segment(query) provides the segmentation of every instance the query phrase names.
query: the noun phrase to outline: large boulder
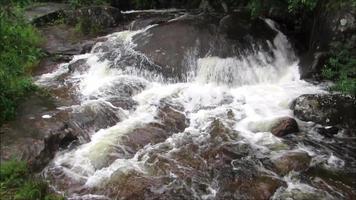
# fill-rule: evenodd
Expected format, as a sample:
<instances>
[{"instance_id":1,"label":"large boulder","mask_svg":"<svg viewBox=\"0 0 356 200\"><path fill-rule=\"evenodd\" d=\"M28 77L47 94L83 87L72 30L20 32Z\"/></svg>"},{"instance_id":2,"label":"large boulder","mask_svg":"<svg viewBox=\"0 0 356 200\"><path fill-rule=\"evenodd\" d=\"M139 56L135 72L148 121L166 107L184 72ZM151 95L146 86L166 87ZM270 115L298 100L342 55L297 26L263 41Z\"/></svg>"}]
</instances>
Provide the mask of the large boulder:
<instances>
[{"instance_id":1,"label":"large boulder","mask_svg":"<svg viewBox=\"0 0 356 200\"><path fill-rule=\"evenodd\" d=\"M251 20L248 13L232 13L226 16L222 15L214 14L185 15L170 21L163 23L135 36L133 42L137 44L135 49L145 54L157 67L148 66L148 70L154 70L161 73L166 78L172 78L178 80L186 80L188 76L187 71L192 67L197 64L197 59L209 56L217 56L222 58L240 56L247 52L260 47L266 50L270 49L267 40L272 42L277 32L271 28L261 19Z\"/></svg>"},{"instance_id":2,"label":"large boulder","mask_svg":"<svg viewBox=\"0 0 356 200\"><path fill-rule=\"evenodd\" d=\"M24 14L25 15L25 19L34 24L38 26L44 25L55 21L59 19L64 16L64 11L69 9L69 4L55 3L47 2L49 3L45 3L35 4L31 6L26 8Z\"/></svg>"},{"instance_id":3,"label":"large boulder","mask_svg":"<svg viewBox=\"0 0 356 200\"><path fill-rule=\"evenodd\" d=\"M319 124L327 126L338 126L343 128L352 129L354 130L356 127L356 99L353 97L344 95L336 94L306 94L308 95L303 95L297 98L292 105L292 109L294 110L294 115L298 118L304 121L312 121Z\"/></svg>"}]
</instances>

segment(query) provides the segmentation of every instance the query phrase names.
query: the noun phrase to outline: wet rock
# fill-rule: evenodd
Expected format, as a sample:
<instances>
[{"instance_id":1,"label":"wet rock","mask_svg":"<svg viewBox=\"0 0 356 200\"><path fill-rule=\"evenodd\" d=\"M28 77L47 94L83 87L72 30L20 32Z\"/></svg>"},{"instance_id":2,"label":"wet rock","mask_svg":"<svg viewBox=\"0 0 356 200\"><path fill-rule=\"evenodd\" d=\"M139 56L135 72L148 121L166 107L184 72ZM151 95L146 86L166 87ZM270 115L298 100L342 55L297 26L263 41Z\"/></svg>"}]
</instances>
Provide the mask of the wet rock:
<instances>
[{"instance_id":1,"label":"wet rock","mask_svg":"<svg viewBox=\"0 0 356 200\"><path fill-rule=\"evenodd\" d=\"M87 60L85 59L80 59L76 61L69 64L68 67L70 73L79 72L81 74L85 72L89 69L90 66L87 64Z\"/></svg>"},{"instance_id":2,"label":"wet rock","mask_svg":"<svg viewBox=\"0 0 356 200\"><path fill-rule=\"evenodd\" d=\"M278 119L276 123L272 126L271 133L275 135L276 136L280 137L284 136L288 134L295 133L299 131L298 125L295 119L289 117L286 117Z\"/></svg>"},{"instance_id":3,"label":"wet rock","mask_svg":"<svg viewBox=\"0 0 356 200\"><path fill-rule=\"evenodd\" d=\"M182 132L186 128L189 123L186 118L185 114L182 113L178 111L167 105L166 105L159 110L158 116L162 123L163 124L165 125L165 129L168 131L175 132Z\"/></svg>"},{"instance_id":4,"label":"wet rock","mask_svg":"<svg viewBox=\"0 0 356 200\"><path fill-rule=\"evenodd\" d=\"M131 22L130 26L130 30L139 30L146 27L150 25L161 24L167 22L175 17L173 16L167 16L163 15L163 16L152 17L147 19L148 18L143 18L137 19L132 22Z\"/></svg>"},{"instance_id":5,"label":"wet rock","mask_svg":"<svg viewBox=\"0 0 356 200\"><path fill-rule=\"evenodd\" d=\"M219 140L226 141L228 141L230 138L230 136L229 136L232 131L226 127L225 126L219 119L215 119L210 125L208 128L208 131L210 135L213 140L219 138Z\"/></svg>"},{"instance_id":6,"label":"wet rock","mask_svg":"<svg viewBox=\"0 0 356 200\"><path fill-rule=\"evenodd\" d=\"M271 159L277 172L282 175L286 175L288 173L293 170L296 171L303 171L307 169L308 169L311 159L311 157L306 152L302 151L293 151L289 152L286 152Z\"/></svg>"},{"instance_id":7,"label":"wet rock","mask_svg":"<svg viewBox=\"0 0 356 200\"><path fill-rule=\"evenodd\" d=\"M126 135L122 139L122 144L124 144L128 152L132 153L136 152L143 147L148 144L156 144L165 140L174 133L182 132L187 127L188 123L184 114L177 111L168 106L163 106L159 111L157 117L160 123L151 123L147 124L142 127L135 129Z\"/></svg>"},{"instance_id":8,"label":"wet rock","mask_svg":"<svg viewBox=\"0 0 356 200\"><path fill-rule=\"evenodd\" d=\"M106 102L98 101L92 101L76 107L73 110L69 115L69 125L77 132L82 133L83 136L89 133L93 133L101 129L110 127L121 121L122 118L124 118L124 114L120 110L113 107Z\"/></svg>"},{"instance_id":9,"label":"wet rock","mask_svg":"<svg viewBox=\"0 0 356 200\"><path fill-rule=\"evenodd\" d=\"M292 108L296 117L304 121L312 121L319 124L327 126L333 126L340 127L353 130L356 128L356 102L355 98L348 96L337 94L311 94L307 95L303 95L297 98L293 103Z\"/></svg>"},{"instance_id":10,"label":"wet rock","mask_svg":"<svg viewBox=\"0 0 356 200\"><path fill-rule=\"evenodd\" d=\"M276 32L270 28L260 19L253 20L241 13L233 13L225 18L227 20L222 20L224 16L204 14L196 15L185 15L178 18L151 28L145 32L137 35L133 38L133 42L137 44L135 49L145 54L152 62L160 67L157 71L167 78L172 78L176 80L186 80L187 76L187 71L191 66L199 58L205 57L207 54L224 58L228 57L241 56L240 52L245 52L249 49L252 50L252 46L259 48L259 46L265 46L269 50L267 40L273 41ZM261 44L254 46L254 42ZM151 67L150 71L156 70Z\"/></svg>"},{"instance_id":11,"label":"wet rock","mask_svg":"<svg viewBox=\"0 0 356 200\"><path fill-rule=\"evenodd\" d=\"M130 97L124 97L120 96L118 97L114 97L107 99L113 106L123 108L121 109L127 110L131 110L135 109L138 104L136 101L135 101Z\"/></svg>"}]
</instances>

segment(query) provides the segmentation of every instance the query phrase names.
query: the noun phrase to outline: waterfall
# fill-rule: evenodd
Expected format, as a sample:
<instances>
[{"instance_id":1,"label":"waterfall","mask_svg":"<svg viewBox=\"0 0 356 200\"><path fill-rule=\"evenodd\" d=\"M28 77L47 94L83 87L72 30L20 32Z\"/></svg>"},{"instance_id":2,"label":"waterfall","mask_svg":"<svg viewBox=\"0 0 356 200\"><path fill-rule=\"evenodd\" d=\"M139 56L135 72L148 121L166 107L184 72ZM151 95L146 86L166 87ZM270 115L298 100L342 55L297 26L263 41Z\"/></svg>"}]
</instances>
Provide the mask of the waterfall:
<instances>
[{"instance_id":1,"label":"waterfall","mask_svg":"<svg viewBox=\"0 0 356 200\"><path fill-rule=\"evenodd\" d=\"M203 156L198 153L217 148L222 144L248 145L249 155L244 157L245 164L258 162L254 159L271 157L277 152L295 149L300 151L300 146L288 147L284 140L276 137L263 127L269 126L276 118L293 115L288 105L301 94L324 92L320 88L299 79L297 59L285 35L279 31L273 21L267 19L265 23L278 32L274 40L268 43L274 55L258 50L253 51L247 56L222 58L211 56L196 59L188 72L190 78L185 82L178 82L166 79L150 69L160 67L153 63L144 55L135 51L132 37L136 34L145 32L148 28L138 31L124 31L106 36L106 41L97 43L89 54L77 56L69 63L61 65L57 71L41 76L37 83L43 86L50 86L65 74L65 80L60 84L72 86L80 106L94 99L111 103L113 98L124 97L136 103L135 108L118 110L122 120L113 126L91 133L90 141L75 148L58 153L53 161L46 169L44 173L58 191L70 191L68 195L73 199L80 199L84 188L98 199L111 197L126 198L128 182L132 176L139 179L141 184L152 181L148 193L156 197L172 192L176 189L188 194L196 199L214 199L221 189L219 177L209 174L209 165L216 166L208 161L202 161ZM163 128L182 115L186 118L184 129L179 131ZM276 178L276 173L262 167L261 164L255 164L256 168L245 169L255 171ZM83 70L71 71L70 66L84 58L87 67ZM213 136L214 125L226 130L222 136ZM168 133L163 138L145 130L163 130L162 133ZM130 143L131 137L142 142L141 146ZM170 118L170 114L163 110L167 107L171 108L174 117ZM137 132L145 135L135 137L131 135ZM310 191L318 191L308 185ZM187 148L193 148L184 154ZM206 189L199 189L203 184ZM282 189L279 194L287 191ZM197 180L201 185L195 184Z\"/></svg>"}]
</instances>

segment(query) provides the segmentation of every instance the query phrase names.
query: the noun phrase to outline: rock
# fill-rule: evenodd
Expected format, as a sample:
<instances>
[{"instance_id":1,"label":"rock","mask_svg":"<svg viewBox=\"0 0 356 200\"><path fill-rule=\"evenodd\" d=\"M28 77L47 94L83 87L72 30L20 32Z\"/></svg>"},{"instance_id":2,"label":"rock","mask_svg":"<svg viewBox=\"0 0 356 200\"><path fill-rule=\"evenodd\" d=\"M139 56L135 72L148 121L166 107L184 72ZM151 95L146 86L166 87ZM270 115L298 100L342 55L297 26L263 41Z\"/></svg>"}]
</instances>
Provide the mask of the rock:
<instances>
[{"instance_id":1,"label":"rock","mask_svg":"<svg viewBox=\"0 0 356 200\"><path fill-rule=\"evenodd\" d=\"M45 166L53 157L60 148L64 148L72 142L78 139L80 137L70 129L66 123L68 119L68 111L59 111L55 109L55 102L50 98L41 96L37 94L33 94L28 97L26 101L20 104L18 116L17 116L16 120L8 122L1 127L1 132L4 133L0 135L1 139L1 161L17 158L28 162L33 169L38 170ZM42 118L47 115L51 118Z\"/></svg>"},{"instance_id":2,"label":"rock","mask_svg":"<svg viewBox=\"0 0 356 200\"><path fill-rule=\"evenodd\" d=\"M292 107L294 111L294 115L298 118L304 121L312 121L319 124L326 126L335 126L354 130L356 127L356 99L352 97L339 94L307 94L299 97L293 102Z\"/></svg>"},{"instance_id":3,"label":"rock","mask_svg":"<svg viewBox=\"0 0 356 200\"><path fill-rule=\"evenodd\" d=\"M316 128L316 131L320 134L326 137L331 138L338 133L340 129L336 127L320 127L322 128L318 127L320 128Z\"/></svg>"},{"instance_id":4,"label":"rock","mask_svg":"<svg viewBox=\"0 0 356 200\"><path fill-rule=\"evenodd\" d=\"M145 32L138 34L133 38L133 42L137 44L136 50L146 55L157 67L153 67L149 64L145 69L162 74L166 79L181 80L186 80L188 71L192 65L197 64L197 59L204 57L209 53L210 56L216 56L224 58L229 57L242 56L237 52L245 52L252 49L254 42L259 43L264 50L269 50L267 40L272 41L276 34L262 19L250 20L246 13L232 13L227 16L210 14L190 15L188 14L151 28Z\"/></svg>"},{"instance_id":5,"label":"rock","mask_svg":"<svg viewBox=\"0 0 356 200\"><path fill-rule=\"evenodd\" d=\"M47 96L42 96L35 94L30 96L27 100L20 105L19 109L20 111L18 117L13 121L9 122L1 127L1 156L1 160L7 160L15 157L30 163L31 167L38 170L45 166L52 159L59 149L66 148L75 141L82 143L90 141L90 134L102 128L106 128L114 125L122 119L123 115L118 109L112 107L107 103L96 101L90 102L80 106L73 106L73 108L62 110L57 109L57 102Z\"/></svg>"},{"instance_id":6,"label":"rock","mask_svg":"<svg viewBox=\"0 0 356 200\"><path fill-rule=\"evenodd\" d=\"M277 172L282 175L286 175L288 173L293 170L296 171L303 171L307 169L308 169L311 159L311 157L306 152L302 151L289 151L291 152L286 152L281 155L277 155L276 157L272 158L272 161Z\"/></svg>"},{"instance_id":7,"label":"rock","mask_svg":"<svg viewBox=\"0 0 356 200\"><path fill-rule=\"evenodd\" d=\"M299 131L298 125L295 119L289 117L286 117L278 119L276 123L272 126L271 133L275 135L276 136L280 137L284 136L288 134L295 133Z\"/></svg>"},{"instance_id":8,"label":"rock","mask_svg":"<svg viewBox=\"0 0 356 200\"><path fill-rule=\"evenodd\" d=\"M35 24L36 26L40 26L48 24L53 22L59 19L64 16L64 11L69 9L69 5L67 4L57 3L53 3L47 2L49 3L43 3L35 4L25 9L24 16L25 14L25 19L26 19L31 23Z\"/></svg>"},{"instance_id":9,"label":"rock","mask_svg":"<svg viewBox=\"0 0 356 200\"><path fill-rule=\"evenodd\" d=\"M301 57L299 65L302 78L320 78L320 74L321 70L324 66L325 62L328 58L328 54L323 53L328 51L332 48L333 44L338 43L345 47L355 43L355 37L351 37L356 34L356 20L355 16L356 10L354 6L348 6L353 2L349 1L339 4L338 8L331 6L336 4L331 0L319 1L318 3L314 11L314 17L312 20L308 17L304 19L303 26L308 27L306 31L310 35L308 38L302 37L302 40L308 41L306 54ZM313 23L309 22L313 21Z\"/></svg>"}]
</instances>

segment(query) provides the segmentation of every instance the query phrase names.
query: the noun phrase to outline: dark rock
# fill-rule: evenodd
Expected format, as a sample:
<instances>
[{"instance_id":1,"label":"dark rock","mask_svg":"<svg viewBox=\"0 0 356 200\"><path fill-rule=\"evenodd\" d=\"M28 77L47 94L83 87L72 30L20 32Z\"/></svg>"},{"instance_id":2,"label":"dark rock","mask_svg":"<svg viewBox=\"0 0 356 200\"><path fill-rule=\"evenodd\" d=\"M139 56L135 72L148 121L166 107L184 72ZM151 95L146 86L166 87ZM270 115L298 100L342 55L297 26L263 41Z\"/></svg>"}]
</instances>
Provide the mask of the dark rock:
<instances>
[{"instance_id":1,"label":"dark rock","mask_svg":"<svg viewBox=\"0 0 356 200\"><path fill-rule=\"evenodd\" d=\"M73 40L72 38L74 38L75 32L74 28L62 24L62 25L51 26L43 27L40 30L45 39L43 40L45 41L41 46L44 51L49 55L55 56L70 55L76 55L81 53L82 51L82 46L80 43L80 39Z\"/></svg>"},{"instance_id":2,"label":"dark rock","mask_svg":"<svg viewBox=\"0 0 356 200\"><path fill-rule=\"evenodd\" d=\"M289 172L293 170L296 171L303 171L307 169L308 169L311 159L311 157L306 152L302 151L293 151L291 152L287 152L277 156L277 157L272 159L272 161L277 172L282 175L286 175Z\"/></svg>"},{"instance_id":3,"label":"dark rock","mask_svg":"<svg viewBox=\"0 0 356 200\"><path fill-rule=\"evenodd\" d=\"M272 126L271 133L275 135L276 136L281 137L291 133L295 133L299 131L298 125L295 119L289 117L286 117L278 119L276 123Z\"/></svg>"},{"instance_id":4,"label":"dark rock","mask_svg":"<svg viewBox=\"0 0 356 200\"><path fill-rule=\"evenodd\" d=\"M356 102L355 98L348 96L337 94L310 94L306 95L303 95L297 98L293 103L292 108L296 117L304 121L312 121L319 124L327 126L336 126L340 127L354 130L356 127Z\"/></svg>"},{"instance_id":5,"label":"dark rock","mask_svg":"<svg viewBox=\"0 0 356 200\"><path fill-rule=\"evenodd\" d=\"M250 20L246 13L233 13L228 16L223 16L207 14L195 15L186 15L171 21L161 24L150 29L143 33L136 35L133 40L137 44L136 49L146 55L154 64L160 66L156 69L152 68L147 70L154 70L166 77L184 81L187 77L187 72L193 63L188 61L196 62L197 58L205 57L208 53L210 56L227 57L242 56L240 52L245 52L259 46L254 43L260 44L265 50L269 48L266 40L272 41L276 34L262 19Z\"/></svg>"},{"instance_id":6,"label":"dark rock","mask_svg":"<svg viewBox=\"0 0 356 200\"><path fill-rule=\"evenodd\" d=\"M335 42L345 46L349 46L355 43L355 37L351 37L356 34L356 20L355 16L356 10L354 6L349 6L351 2L337 3L340 7L332 6L336 3L331 0L324 1L319 1L314 11L313 19L307 18L305 20L310 22L304 24L304 26L311 23L308 38L303 40L308 42L308 50L306 54L302 56L299 64L302 78L309 78L320 77L321 68L323 68L328 55L322 52L328 52Z\"/></svg>"},{"instance_id":7,"label":"dark rock","mask_svg":"<svg viewBox=\"0 0 356 200\"><path fill-rule=\"evenodd\" d=\"M338 133L340 129L336 127L320 127L322 128L318 127L320 128L316 128L316 131L320 134L326 137L327 137L331 138L332 137Z\"/></svg>"},{"instance_id":8,"label":"dark rock","mask_svg":"<svg viewBox=\"0 0 356 200\"><path fill-rule=\"evenodd\" d=\"M319 80L322 78L321 75L322 70L325 66L327 63L329 56L329 54L325 52L316 52L312 53L310 52L305 53L307 54L302 55L302 56L299 63L301 75L302 80L303 79L308 79Z\"/></svg>"}]
</instances>

